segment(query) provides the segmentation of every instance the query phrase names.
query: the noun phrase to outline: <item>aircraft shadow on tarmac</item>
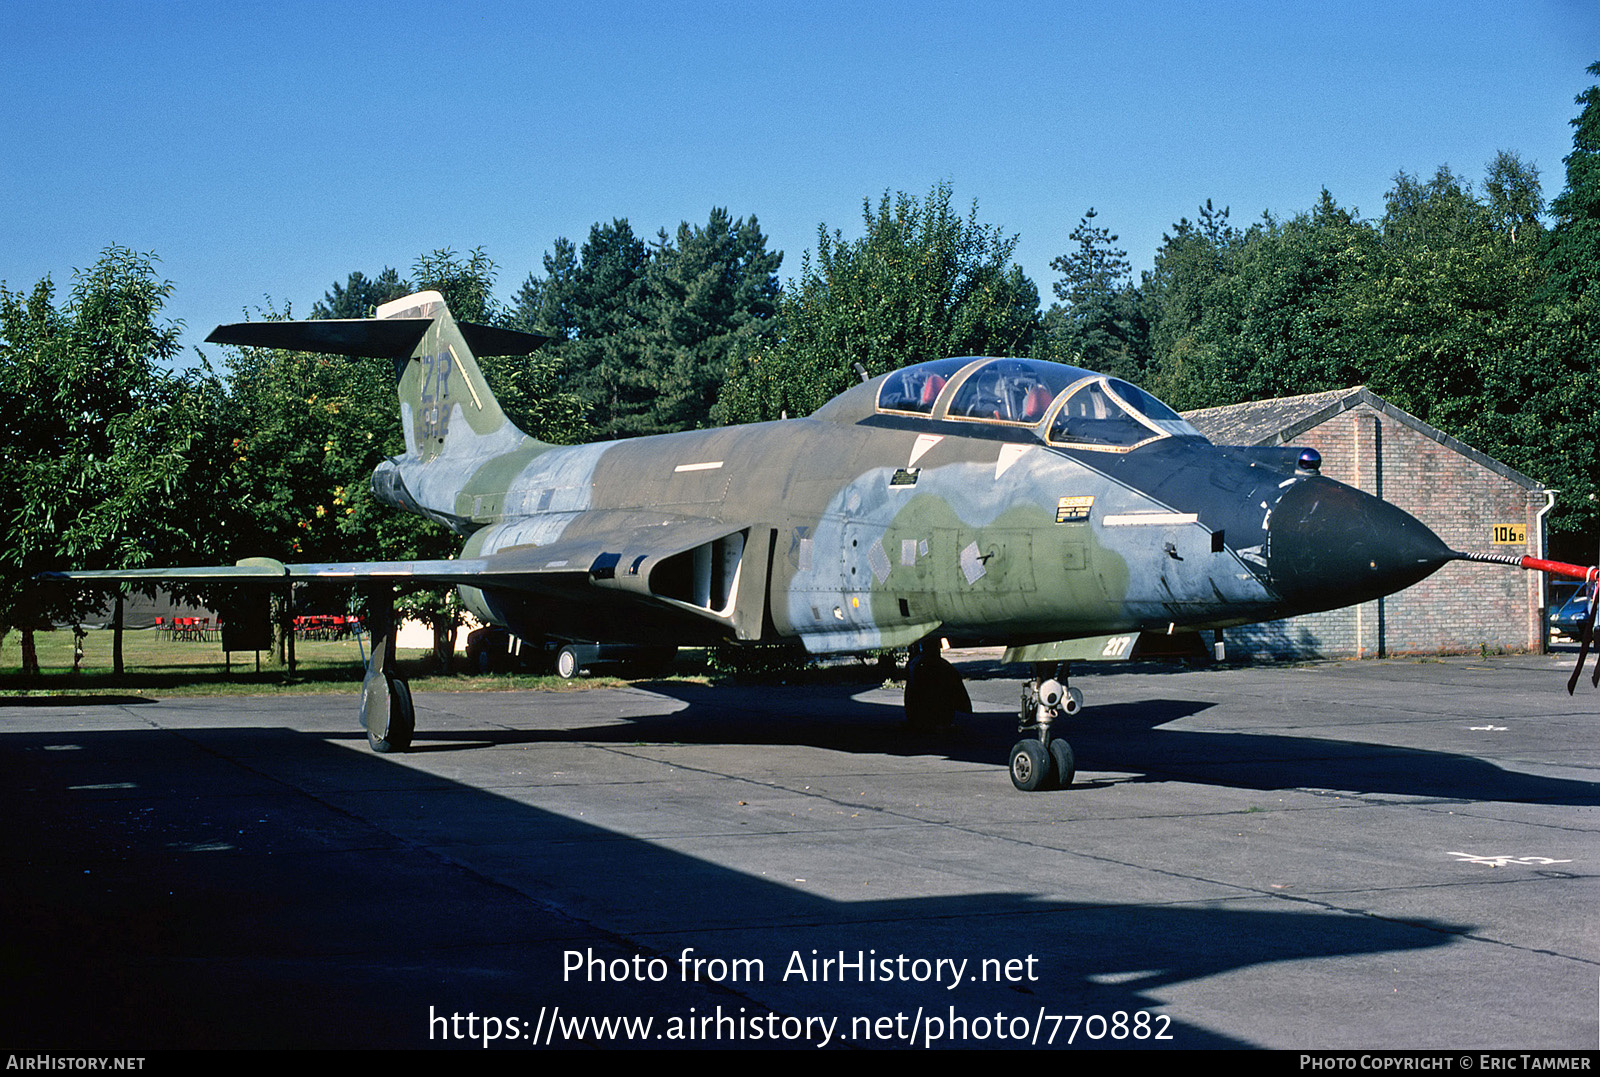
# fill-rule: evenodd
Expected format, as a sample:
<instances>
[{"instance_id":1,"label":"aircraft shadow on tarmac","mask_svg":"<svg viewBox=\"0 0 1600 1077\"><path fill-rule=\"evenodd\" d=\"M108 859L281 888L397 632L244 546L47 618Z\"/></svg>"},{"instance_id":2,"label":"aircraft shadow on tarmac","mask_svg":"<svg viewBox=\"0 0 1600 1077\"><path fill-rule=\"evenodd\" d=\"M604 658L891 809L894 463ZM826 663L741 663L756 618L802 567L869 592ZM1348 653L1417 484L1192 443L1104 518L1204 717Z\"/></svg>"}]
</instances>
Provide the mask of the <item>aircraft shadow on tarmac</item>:
<instances>
[{"instance_id":1,"label":"aircraft shadow on tarmac","mask_svg":"<svg viewBox=\"0 0 1600 1077\"><path fill-rule=\"evenodd\" d=\"M1508 770L1470 755L1381 744L1266 733L1166 729L1166 725L1210 708L1214 704L1192 700L1150 699L1136 703L1098 704L1062 724L1082 771L1113 771L1138 775L1117 781L1180 782L1259 790L1308 788L1457 800L1600 805L1600 783L1537 776ZM1014 713L989 710L958 716L955 727L925 734L907 729L899 706L859 700L863 686L711 686L668 680L638 686L669 701L658 714L640 714L621 724L453 734L426 729L428 697L419 697L419 729L413 751L423 752L508 743L556 742L734 744L778 744L898 756L938 754L954 760L995 765L998 780L1005 781L1004 762L1016 737ZM1080 795L1096 785L1087 781L1058 795Z\"/></svg>"},{"instance_id":2,"label":"aircraft shadow on tarmac","mask_svg":"<svg viewBox=\"0 0 1600 1077\"><path fill-rule=\"evenodd\" d=\"M1241 906L1121 902L1096 894L1075 902L1007 892L883 900L838 901L330 743L325 737L281 729L232 727L0 735L0 853L12 884L0 889L7 940L0 944L0 1036L27 1051L262 1046L428 1046L428 1010L533 1017L540 1006L559 1003L570 1014L728 1012L885 1016L927 1005L929 1013L1016 1014L1161 1010L1160 989L1252 966L1447 946L1471 925ZM790 953L876 950L878 956L1037 957L1037 983L939 986L780 982ZM562 953L576 947L604 958L662 955L675 972L668 982L627 986L562 982ZM761 957L767 974L759 986L679 982L676 961L686 938L703 956ZM1174 1012L1172 1047L1247 1046L1251 1040L1190 1023ZM473 858L481 849L498 858L492 871Z\"/></svg>"}]
</instances>

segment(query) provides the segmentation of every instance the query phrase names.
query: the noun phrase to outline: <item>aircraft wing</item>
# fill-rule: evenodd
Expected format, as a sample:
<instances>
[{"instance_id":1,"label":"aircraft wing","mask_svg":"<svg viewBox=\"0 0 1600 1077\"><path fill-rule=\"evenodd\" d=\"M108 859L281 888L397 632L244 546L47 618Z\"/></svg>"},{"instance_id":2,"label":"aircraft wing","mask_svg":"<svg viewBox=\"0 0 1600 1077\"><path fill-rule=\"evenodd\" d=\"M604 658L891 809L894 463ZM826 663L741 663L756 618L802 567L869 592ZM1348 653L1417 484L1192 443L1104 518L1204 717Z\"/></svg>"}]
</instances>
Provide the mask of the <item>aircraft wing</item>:
<instances>
[{"instance_id":1,"label":"aircraft wing","mask_svg":"<svg viewBox=\"0 0 1600 1077\"><path fill-rule=\"evenodd\" d=\"M734 540L742 544L747 527L710 519L649 511L603 511L580 514L553 542L510 544L483 555L452 559L290 564L268 558L249 558L235 565L50 572L37 578L86 586L189 583L234 584L324 581L409 583L476 588L488 592L520 594L538 600L552 616L550 627L557 630L562 606L572 607L575 616L597 607L638 608L641 603L731 627L742 619L731 607L733 595L727 592L714 602L700 602L692 577L696 567L708 564L700 548ZM764 598L764 564L761 578L750 580L751 593ZM530 536L541 532L539 517L526 521ZM651 578L655 568L669 562L665 571Z\"/></svg>"},{"instance_id":2,"label":"aircraft wing","mask_svg":"<svg viewBox=\"0 0 1600 1077\"><path fill-rule=\"evenodd\" d=\"M200 566L140 569L43 572L37 578L42 581L60 581L88 585L114 586L126 583L262 583L274 580L374 580L411 581L446 584L474 582L491 570L486 559L453 559L377 562L353 562L310 564L285 563L265 558L252 558L233 566Z\"/></svg>"}]
</instances>

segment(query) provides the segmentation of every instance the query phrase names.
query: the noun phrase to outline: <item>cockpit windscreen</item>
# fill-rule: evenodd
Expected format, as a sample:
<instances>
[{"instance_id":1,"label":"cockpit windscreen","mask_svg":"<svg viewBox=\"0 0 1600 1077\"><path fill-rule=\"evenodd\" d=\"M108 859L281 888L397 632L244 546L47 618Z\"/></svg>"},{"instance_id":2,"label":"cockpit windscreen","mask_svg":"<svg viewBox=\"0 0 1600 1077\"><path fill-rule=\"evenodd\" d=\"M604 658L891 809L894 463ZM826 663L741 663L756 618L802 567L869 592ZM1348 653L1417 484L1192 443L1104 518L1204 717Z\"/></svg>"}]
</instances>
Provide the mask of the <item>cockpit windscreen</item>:
<instances>
[{"instance_id":1,"label":"cockpit windscreen","mask_svg":"<svg viewBox=\"0 0 1600 1077\"><path fill-rule=\"evenodd\" d=\"M1050 426L1048 440L1054 443L1079 444L1095 447L1127 449L1157 437L1169 435L1200 436L1193 426L1154 397L1120 379L1098 377L1083 383L1067 397Z\"/></svg>"}]
</instances>

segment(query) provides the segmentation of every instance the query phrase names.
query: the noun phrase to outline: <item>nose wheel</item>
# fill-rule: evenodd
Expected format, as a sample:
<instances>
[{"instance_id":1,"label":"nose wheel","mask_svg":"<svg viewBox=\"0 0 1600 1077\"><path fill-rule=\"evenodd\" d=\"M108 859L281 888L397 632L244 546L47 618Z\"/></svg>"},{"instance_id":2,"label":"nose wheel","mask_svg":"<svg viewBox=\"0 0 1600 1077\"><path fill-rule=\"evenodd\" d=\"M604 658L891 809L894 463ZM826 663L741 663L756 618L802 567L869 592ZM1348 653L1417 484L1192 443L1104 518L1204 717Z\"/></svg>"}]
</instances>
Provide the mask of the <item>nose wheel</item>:
<instances>
[{"instance_id":1,"label":"nose wheel","mask_svg":"<svg viewBox=\"0 0 1600 1077\"><path fill-rule=\"evenodd\" d=\"M1053 766L1053 775L1057 788L1067 788L1072 785L1076 771L1075 758L1072 748L1066 740L1054 737L1049 743L1048 750Z\"/></svg>"},{"instance_id":2,"label":"nose wheel","mask_svg":"<svg viewBox=\"0 0 1600 1077\"><path fill-rule=\"evenodd\" d=\"M1034 679L1024 687L1019 717L1019 733L1037 729L1038 736L1021 740L1014 745L1010 757L1009 773L1014 786L1021 791L1028 792L1071 787L1076 769L1074 753L1066 740L1053 734L1054 723L1061 717L1075 715L1082 707L1082 697L1079 691L1066 685L1067 667L1041 663L1034 666Z\"/></svg>"},{"instance_id":3,"label":"nose wheel","mask_svg":"<svg viewBox=\"0 0 1600 1077\"><path fill-rule=\"evenodd\" d=\"M1060 738L1054 738L1046 745L1035 737L1019 741L1013 748L1010 760L1010 775L1014 786L1020 791L1030 792L1070 787L1075 776L1075 756L1068 742Z\"/></svg>"},{"instance_id":4,"label":"nose wheel","mask_svg":"<svg viewBox=\"0 0 1600 1077\"><path fill-rule=\"evenodd\" d=\"M1010 760L1010 774L1013 784L1018 790L1031 792L1048 788L1053 784L1052 764L1047 750L1039 740L1031 738L1019 741L1012 749Z\"/></svg>"}]
</instances>

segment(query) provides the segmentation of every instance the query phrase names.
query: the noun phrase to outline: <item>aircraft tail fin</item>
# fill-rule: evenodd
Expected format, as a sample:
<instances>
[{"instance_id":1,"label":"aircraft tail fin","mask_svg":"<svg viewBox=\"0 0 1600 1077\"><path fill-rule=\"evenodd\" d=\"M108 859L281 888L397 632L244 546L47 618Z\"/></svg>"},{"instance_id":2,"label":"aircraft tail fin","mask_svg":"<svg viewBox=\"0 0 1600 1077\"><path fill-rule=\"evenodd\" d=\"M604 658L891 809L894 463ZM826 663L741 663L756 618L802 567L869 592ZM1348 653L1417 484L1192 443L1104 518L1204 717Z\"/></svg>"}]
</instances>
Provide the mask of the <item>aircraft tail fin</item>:
<instances>
[{"instance_id":1,"label":"aircraft tail fin","mask_svg":"<svg viewBox=\"0 0 1600 1077\"><path fill-rule=\"evenodd\" d=\"M530 353L547 342L547 337L454 320L440 292L423 291L381 305L374 318L250 322L219 326L206 339L210 342L392 359L395 365L406 452L380 467L373 484L383 499L446 521L456 513L455 489L477 464L535 443L506 417L485 380L474 355L517 355ZM441 469L424 467L447 452L455 465L444 469L450 476L434 475Z\"/></svg>"},{"instance_id":2,"label":"aircraft tail fin","mask_svg":"<svg viewBox=\"0 0 1600 1077\"><path fill-rule=\"evenodd\" d=\"M376 322L424 323L422 334L405 360L396 360L400 402L407 453L426 464L442 452L454 433L466 441L520 441L523 435L504 414L488 386L467 339L467 332L492 328L454 322L439 292L427 290L386 303L376 310ZM479 346L500 347L504 354L531 351L544 339L501 330L509 337L527 339L531 347L512 338L497 344L479 338Z\"/></svg>"},{"instance_id":3,"label":"aircraft tail fin","mask_svg":"<svg viewBox=\"0 0 1600 1077\"><path fill-rule=\"evenodd\" d=\"M438 455L450 435L452 422L464 423L476 435L503 441L506 429L522 436L504 415L482 375L474 355L518 355L531 353L549 340L544 336L453 320L439 291L423 291L381 305L373 318L247 322L219 326L206 338L208 342L392 359L395 363L407 452L426 462Z\"/></svg>"}]
</instances>

